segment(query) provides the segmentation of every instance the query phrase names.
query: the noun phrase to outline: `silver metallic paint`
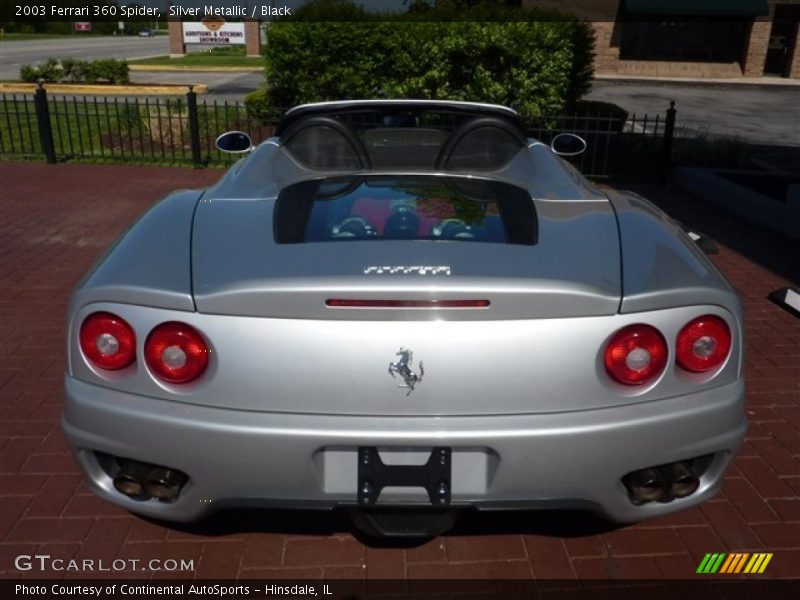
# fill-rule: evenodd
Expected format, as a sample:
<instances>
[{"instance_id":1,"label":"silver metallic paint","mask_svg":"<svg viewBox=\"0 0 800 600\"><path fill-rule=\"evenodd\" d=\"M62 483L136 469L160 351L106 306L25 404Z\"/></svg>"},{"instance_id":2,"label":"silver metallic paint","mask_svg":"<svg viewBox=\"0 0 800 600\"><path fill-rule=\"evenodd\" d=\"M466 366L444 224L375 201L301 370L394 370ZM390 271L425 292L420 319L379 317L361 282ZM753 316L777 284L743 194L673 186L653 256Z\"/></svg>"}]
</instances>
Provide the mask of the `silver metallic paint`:
<instances>
[{"instance_id":1,"label":"silver metallic paint","mask_svg":"<svg viewBox=\"0 0 800 600\"><path fill-rule=\"evenodd\" d=\"M197 201L203 190L189 190L172 194L154 206L126 231L83 279L76 288L71 300L70 313L96 298L101 296L104 300L191 311L195 309L192 295L190 265L190 250L192 219Z\"/></svg>"},{"instance_id":2,"label":"silver metallic paint","mask_svg":"<svg viewBox=\"0 0 800 600\"><path fill-rule=\"evenodd\" d=\"M714 305L683 307L643 313L592 317L486 321L480 320L397 320L279 319L203 314L108 303L96 303L82 307L75 316L76 324L95 311L108 311L123 317L138 333L136 363L124 371L105 372L90 365L80 351L76 334L70 341L73 377L128 393L191 404L268 413L276 412L339 415L431 416L530 414L580 411L660 400L726 385L740 378L740 338L734 336L731 358L711 375L692 376L674 367L674 342L681 327L696 316L713 313L726 320L735 332L736 322L730 313ZM209 342L211 350L207 375L194 384L176 386L157 381L148 371L143 357L146 334L161 322L179 320L197 329ZM616 384L605 372L601 352L610 338L620 327L643 322L660 329L668 343L669 367L657 383L633 388ZM400 346L410 346L425 363L425 382L410 397L398 397L394 381L385 374L388 362ZM374 313L356 309L350 314Z\"/></svg>"},{"instance_id":3,"label":"silver metallic paint","mask_svg":"<svg viewBox=\"0 0 800 600\"><path fill-rule=\"evenodd\" d=\"M484 469L483 483L474 476L452 478L453 503L489 509L518 508L585 508L625 523L659 516L699 504L717 493L724 471L739 447L746 429L742 380L724 386L655 402L595 410L534 415L462 417L364 417L284 414L211 408L129 394L66 377L67 405L62 426L94 493L129 510L154 517L179 521L193 520L224 506L253 506L300 508L331 508L342 503L355 504L355 450L358 445L429 448L439 444L454 447L454 474L470 469ZM165 461L189 474L190 480L175 504L133 500L114 492L111 481L87 450L92 448L149 462ZM632 505L619 478L634 469L711 453L718 453L695 495L666 504ZM321 460L321 450L349 451L354 460ZM474 452L487 454L486 460L464 464ZM330 480L343 484L325 488Z\"/></svg>"},{"instance_id":4,"label":"silver metallic paint","mask_svg":"<svg viewBox=\"0 0 800 600\"><path fill-rule=\"evenodd\" d=\"M574 202L563 205L536 201L539 224L539 240L535 246L435 241L412 243L401 241L361 241L326 243L277 244L272 240L273 200L201 202L196 213L193 243L194 297L199 313L270 317L324 319L414 320L419 319L481 319L488 320L603 315L616 313L620 299L619 255L615 216L608 203ZM487 298L493 302L490 310L480 312L455 309L427 313L391 310L355 311L335 310L324 306L329 297L409 300L430 298L434 293L441 299ZM395 265L399 256L408 265L449 265L451 276L434 280L425 277L391 278L364 277L364 269L374 264Z\"/></svg>"},{"instance_id":5,"label":"silver metallic paint","mask_svg":"<svg viewBox=\"0 0 800 600\"><path fill-rule=\"evenodd\" d=\"M679 226L650 202L635 193L609 191L608 195L616 213L619 225L623 262L622 266L623 296L621 312L635 312L651 310L665 306L687 306L699 303L716 303L735 314L741 314L741 303L734 290L703 252Z\"/></svg>"},{"instance_id":6,"label":"silver metallic paint","mask_svg":"<svg viewBox=\"0 0 800 600\"><path fill-rule=\"evenodd\" d=\"M453 446L453 502L487 509L557 507L589 508L618 521L638 521L698 504L715 493L746 429L742 372L743 330L740 301L714 267L659 210L635 195L601 191L535 140L499 172L480 175L522 186L532 193L540 220L540 245L526 248L492 244L391 242L277 247L271 240L271 211L277 193L284 185L326 174L306 170L272 138L241 160L212 189L174 194L150 210L80 284L70 304L64 428L69 443L96 494L131 510L164 519L191 520L221 506L252 505L327 508L355 501L355 447L374 444L404 460L438 444ZM143 341L152 327L169 319L190 323L205 335L213 350L207 375L183 388L155 381L142 360ZM641 388L627 388L610 380L601 362L604 343L621 327L639 321L659 327L669 344L668 368L658 381ZM90 451L99 451L181 469L191 477L177 503L139 502L118 494ZM717 455L695 495L668 503L630 504L620 478L629 471L706 454ZM137 332L137 363L120 372L102 372L88 364L78 346L77 331L83 319L94 310L109 310L123 316ZM729 359L712 374L688 374L674 367L675 335L688 320L702 314L718 314L732 327L733 345ZM326 309L323 298L344 293L371 298L472 298L490 294L492 307L481 311L447 310ZM386 374L386 360L402 345L410 345L425 362L425 382L407 399ZM399 255L405 264L451 264L452 277L405 276L400 280L363 276L365 266L396 263ZM398 494L394 502L413 502L415 497Z\"/></svg>"}]
</instances>

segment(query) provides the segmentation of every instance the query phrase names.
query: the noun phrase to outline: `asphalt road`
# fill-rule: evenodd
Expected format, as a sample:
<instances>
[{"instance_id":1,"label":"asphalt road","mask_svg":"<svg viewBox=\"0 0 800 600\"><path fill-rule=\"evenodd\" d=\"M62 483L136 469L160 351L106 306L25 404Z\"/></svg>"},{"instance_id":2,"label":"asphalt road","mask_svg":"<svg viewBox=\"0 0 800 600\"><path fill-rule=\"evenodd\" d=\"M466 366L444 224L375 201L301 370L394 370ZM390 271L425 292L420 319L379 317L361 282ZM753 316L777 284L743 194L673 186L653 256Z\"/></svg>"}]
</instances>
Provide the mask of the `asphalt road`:
<instances>
[{"instance_id":1,"label":"asphalt road","mask_svg":"<svg viewBox=\"0 0 800 600\"><path fill-rule=\"evenodd\" d=\"M588 98L616 103L633 114L664 115L671 99L676 101L679 128L690 128L714 135L731 135L756 143L800 146L800 87L748 86L733 84L722 85L607 81L596 81ZM17 79L21 64L41 62L50 57L73 57L87 59L106 57L133 58L168 54L168 39L164 36L155 38L113 37L92 37L8 42L0 42L0 79ZM137 83L205 83L210 87L209 100L240 100L249 92L263 85L263 73L153 72L132 72L132 80Z\"/></svg>"},{"instance_id":2,"label":"asphalt road","mask_svg":"<svg viewBox=\"0 0 800 600\"><path fill-rule=\"evenodd\" d=\"M661 114L663 118L671 100L675 100L677 112L677 126L691 128L717 136L735 136L750 142L784 145L800 145L800 87L748 86L737 84L718 85L673 83L655 83L596 81L588 99L612 102L639 116Z\"/></svg>"},{"instance_id":3,"label":"asphalt road","mask_svg":"<svg viewBox=\"0 0 800 600\"><path fill-rule=\"evenodd\" d=\"M0 80L18 79L20 65L40 63L50 58L61 58L72 57L86 60L104 58L126 58L130 59L169 54L169 44L166 36L150 38L104 36L92 37L0 42ZM262 72L251 73L235 72L131 72L131 79L133 83L180 84L202 83L208 85L211 93L206 97L217 101L240 100L248 93L264 85L264 76Z\"/></svg>"},{"instance_id":4,"label":"asphalt road","mask_svg":"<svg viewBox=\"0 0 800 600\"><path fill-rule=\"evenodd\" d=\"M264 86L265 78L263 71L255 72L174 72L132 71L131 76L132 82L142 84L148 83L163 84L193 84L202 83L209 86L209 93L202 97L219 101L241 101L245 95Z\"/></svg>"},{"instance_id":5,"label":"asphalt road","mask_svg":"<svg viewBox=\"0 0 800 600\"><path fill-rule=\"evenodd\" d=\"M735 136L751 143L800 146L800 87L760 87L737 84L718 85L690 84L650 84L596 81L588 98L616 103L637 116L661 114L663 119L671 99L676 101L677 128L689 128L715 136ZM170 73L136 72L133 81L160 83L206 83L209 87L208 100L241 100L245 94L262 86L265 79L263 73Z\"/></svg>"},{"instance_id":6,"label":"asphalt road","mask_svg":"<svg viewBox=\"0 0 800 600\"><path fill-rule=\"evenodd\" d=\"M33 40L0 42L0 80L18 79L20 66L24 64L40 63L49 58L78 58L84 60L107 58L125 58L129 59L169 54L169 41L167 35L150 38L102 36L94 37L82 37L58 38L43 40Z\"/></svg>"}]
</instances>

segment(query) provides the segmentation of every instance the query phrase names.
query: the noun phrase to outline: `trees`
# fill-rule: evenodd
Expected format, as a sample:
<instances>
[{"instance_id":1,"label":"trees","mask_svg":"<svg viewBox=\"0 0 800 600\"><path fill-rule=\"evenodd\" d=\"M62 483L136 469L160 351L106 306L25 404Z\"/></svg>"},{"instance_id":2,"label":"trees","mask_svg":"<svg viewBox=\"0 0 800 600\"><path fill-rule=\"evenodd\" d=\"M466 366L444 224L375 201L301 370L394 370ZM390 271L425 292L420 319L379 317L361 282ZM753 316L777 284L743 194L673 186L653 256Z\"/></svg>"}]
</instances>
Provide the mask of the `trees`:
<instances>
[{"instance_id":1,"label":"trees","mask_svg":"<svg viewBox=\"0 0 800 600\"><path fill-rule=\"evenodd\" d=\"M277 21L268 26L266 48L268 93L263 95L264 114L271 114L300 103L329 100L385 97L465 100L497 103L512 106L525 116L562 113L588 91L592 76L593 35L589 26L569 16L554 12L509 7L502 3L481 3L471 7L447 1L429 9L397 14L372 15L350 1L318 0L299 10L294 18Z\"/></svg>"}]
</instances>

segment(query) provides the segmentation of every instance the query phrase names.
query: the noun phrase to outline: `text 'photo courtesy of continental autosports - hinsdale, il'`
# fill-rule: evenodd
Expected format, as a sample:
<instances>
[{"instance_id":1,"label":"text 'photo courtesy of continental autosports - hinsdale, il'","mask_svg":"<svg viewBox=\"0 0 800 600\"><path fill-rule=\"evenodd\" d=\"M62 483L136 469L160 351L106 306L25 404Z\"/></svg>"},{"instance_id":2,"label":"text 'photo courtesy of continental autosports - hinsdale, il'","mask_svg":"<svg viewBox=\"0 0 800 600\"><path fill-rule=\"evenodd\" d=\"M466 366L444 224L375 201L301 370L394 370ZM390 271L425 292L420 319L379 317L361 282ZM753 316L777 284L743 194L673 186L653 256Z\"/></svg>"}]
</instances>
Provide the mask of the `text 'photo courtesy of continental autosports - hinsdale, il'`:
<instances>
[{"instance_id":1,"label":"text 'photo courtesy of continental autosports - hinsdale, il'","mask_svg":"<svg viewBox=\"0 0 800 600\"><path fill-rule=\"evenodd\" d=\"M645 199L635 194L601 189L588 182L564 157L584 151L586 142L574 135L556 136L549 145L528 138L518 113L501 106L454 102L376 100L309 104L287 111L272 137L256 146L240 131L219 136L218 147L243 156L213 188L175 192L145 214L79 284L70 304L64 431L94 493L135 513L170 521L194 521L219 508L258 507L349 510L357 527L376 535L431 535L446 529L464 510L585 509L617 522L636 522L694 506L715 495L745 433L742 310L735 292L683 230Z\"/></svg>"}]
</instances>

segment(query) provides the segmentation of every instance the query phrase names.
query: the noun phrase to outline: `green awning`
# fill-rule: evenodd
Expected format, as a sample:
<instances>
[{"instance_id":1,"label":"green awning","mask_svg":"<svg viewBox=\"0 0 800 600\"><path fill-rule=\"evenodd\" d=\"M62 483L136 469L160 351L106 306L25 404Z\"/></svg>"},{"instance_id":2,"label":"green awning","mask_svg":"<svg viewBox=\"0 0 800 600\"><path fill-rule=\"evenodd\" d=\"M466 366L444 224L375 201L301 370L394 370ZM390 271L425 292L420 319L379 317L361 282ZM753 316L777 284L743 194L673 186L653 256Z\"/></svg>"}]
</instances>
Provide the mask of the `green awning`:
<instances>
[{"instance_id":1,"label":"green awning","mask_svg":"<svg viewBox=\"0 0 800 600\"><path fill-rule=\"evenodd\" d=\"M653 14L699 16L740 16L753 17L767 15L769 11L767 0L625 0L626 14Z\"/></svg>"}]
</instances>

